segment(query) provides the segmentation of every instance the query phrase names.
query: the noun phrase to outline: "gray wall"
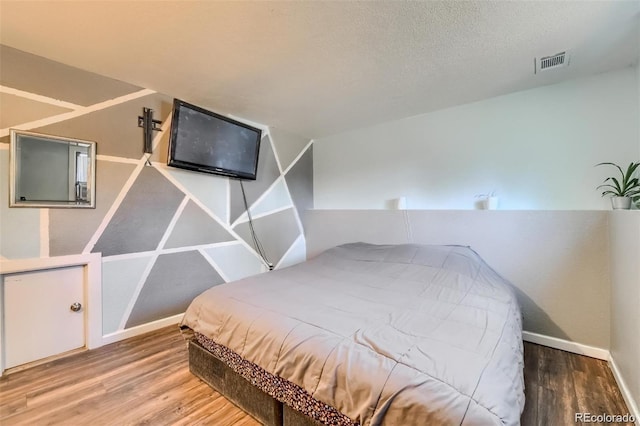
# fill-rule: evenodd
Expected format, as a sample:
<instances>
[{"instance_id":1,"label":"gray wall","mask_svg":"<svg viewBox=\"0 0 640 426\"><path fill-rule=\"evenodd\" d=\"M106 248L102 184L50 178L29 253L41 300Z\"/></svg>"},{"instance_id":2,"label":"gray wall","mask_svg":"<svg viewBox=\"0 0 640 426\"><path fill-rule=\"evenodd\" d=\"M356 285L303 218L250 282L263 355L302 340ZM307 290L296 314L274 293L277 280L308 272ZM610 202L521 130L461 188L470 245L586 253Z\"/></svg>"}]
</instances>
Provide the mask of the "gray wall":
<instances>
[{"instance_id":1,"label":"gray wall","mask_svg":"<svg viewBox=\"0 0 640 426\"><path fill-rule=\"evenodd\" d=\"M13 96L3 96L0 113L7 128L0 131L0 175L8 179L8 128L19 126L36 132L96 141L98 154L95 209L51 209L42 215L42 209L27 208L9 209L6 187L1 189L0 257L15 259L97 252L103 253L103 334L110 334L181 313L195 296L208 287L266 271L248 231L247 215L238 183L227 178L166 167L166 161L172 97L163 94L140 92L141 88L57 63L0 45L0 83L8 87L50 98L49 103ZM281 267L305 260L306 251L298 209L312 207L312 151L308 140L279 130L272 134L266 126L261 146L257 180L246 184L249 209L255 217L258 233L273 265ZM136 122L144 107L153 108L156 118L165 122L165 130L158 134L152 167L146 165L142 150L143 134ZM49 108L56 100L65 101L68 108Z\"/></svg>"},{"instance_id":2,"label":"gray wall","mask_svg":"<svg viewBox=\"0 0 640 426\"><path fill-rule=\"evenodd\" d=\"M480 211L314 210L306 213L305 220L308 256L313 257L323 250L339 244L358 241L380 244L398 243L455 244L471 246L496 270L515 286L523 312L524 330L609 350L610 340L610 298L607 211Z\"/></svg>"},{"instance_id":3,"label":"gray wall","mask_svg":"<svg viewBox=\"0 0 640 426\"><path fill-rule=\"evenodd\" d=\"M611 356L627 389L627 404L636 416L636 423L640 423L640 369L637 364L640 359L640 316L639 312L640 302L640 211L613 211L610 216L610 245L611 267ZM640 65L636 69L636 80L640 83ZM636 94L637 102L640 106L640 84ZM640 112L636 118L636 125L640 128ZM640 136L637 144L640 148ZM639 157L634 161L640 161Z\"/></svg>"},{"instance_id":4,"label":"gray wall","mask_svg":"<svg viewBox=\"0 0 640 426\"><path fill-rule=\"evenodd\" d=\"M636 414L640 403L640 369L638 365L640 358L640 211L617 211L611 213L611 233L610 237L612 290L611 299L611 354L614 361L625 381L631 395L635 400Z\"/></svg>"},{"instance_id":5,"label":"gray wall","mask_svg":"<svg viewBox=\"0 0 640 426\"><path fill-rule=\"evenodd\" d=\"M626 164L639 158L637 79L635 69L629 68L520 92L368 127L314 140L314 208L329 209L386 209L390 200L406 196L408 209L473 209L476 195L495 191L500 198L500 208L530 210L609 210L608 199L601 198L596 188L612 170L594 165L606 161Z\"/></svg>"}]
</instances>

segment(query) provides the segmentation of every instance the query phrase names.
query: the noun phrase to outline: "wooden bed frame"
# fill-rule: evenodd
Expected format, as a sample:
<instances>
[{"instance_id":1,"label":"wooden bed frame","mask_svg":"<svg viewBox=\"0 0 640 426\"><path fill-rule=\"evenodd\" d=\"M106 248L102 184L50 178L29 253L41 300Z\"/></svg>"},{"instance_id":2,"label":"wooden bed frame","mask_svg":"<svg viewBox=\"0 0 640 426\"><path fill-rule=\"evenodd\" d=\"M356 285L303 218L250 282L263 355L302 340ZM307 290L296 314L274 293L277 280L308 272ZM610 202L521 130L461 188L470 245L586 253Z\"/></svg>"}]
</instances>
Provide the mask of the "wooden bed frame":
<instances>
[{"instance_id":1,"label":"wooden bed frame","mask_svg":"<svg viewBox=\"0 0 640 426\"><path fill-rule=\"evenodd\" d=\"M243 377L235 372L222 361L210 352L194 339L188 339L189 364L190 372L199 378L257 420L267 426L316 426L322 424L315 420L278 401L260 389L256 387Z\"/></svg>"}]
</instances>

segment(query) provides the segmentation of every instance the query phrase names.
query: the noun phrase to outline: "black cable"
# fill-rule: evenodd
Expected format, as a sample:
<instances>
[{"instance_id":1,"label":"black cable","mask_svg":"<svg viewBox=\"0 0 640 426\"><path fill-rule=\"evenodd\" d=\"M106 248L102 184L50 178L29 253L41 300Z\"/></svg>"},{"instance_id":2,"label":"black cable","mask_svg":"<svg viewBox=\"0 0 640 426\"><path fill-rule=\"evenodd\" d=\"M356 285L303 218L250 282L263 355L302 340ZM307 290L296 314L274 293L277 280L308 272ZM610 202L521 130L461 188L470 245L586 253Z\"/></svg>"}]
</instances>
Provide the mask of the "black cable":
<instances>
[{"instance_id":1,"label":"black cable","mask_svg":"<svg viewBox=\"0 0 640 426\"><path fill-rule=\"evenodd\" d=\"M273 266L269 260L263 247L255 231L251 214L248 205L242 183L241 181L241 186L243 194L243 197L248 218L249 222L249 226L253 241L257 251L264 261L271 271L273 268Z\"/></svg>"},{"instance_id":2,"label":"black cable","mask_svg":"<svg viewBox=\"0 0 640 426\"><path fill-rule=\"evenodd\" d=\"M251 233L253 242L257 252L271 271L275 267L269 260L263 247L259 240L254 228L252 218L248 204L245 191L243 184L243 181L239 179L245 209L247 213L250 231Z\"/></svg>"}]
</instances>

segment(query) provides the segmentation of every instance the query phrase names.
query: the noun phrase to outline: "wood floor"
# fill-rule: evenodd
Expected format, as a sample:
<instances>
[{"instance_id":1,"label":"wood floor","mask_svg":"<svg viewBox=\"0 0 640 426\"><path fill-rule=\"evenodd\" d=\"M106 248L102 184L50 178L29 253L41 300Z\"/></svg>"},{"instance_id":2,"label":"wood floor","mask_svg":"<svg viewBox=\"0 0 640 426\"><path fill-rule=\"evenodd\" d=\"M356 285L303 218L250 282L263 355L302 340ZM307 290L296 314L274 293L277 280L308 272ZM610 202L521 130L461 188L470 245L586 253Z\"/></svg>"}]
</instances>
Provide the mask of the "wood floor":
<instances>
[{"instance_id":1,"label":"wood floor","mask_svg":"<svg viewBox=\"0 0 640 426\"><path fill-rule=\"evenodd\" d=\"M186 344L175 325L141 336L6 375L0 379L0 424L4 426L15 425L214 425L255 425L259 424L191 374L188 370ZM522 425L574 425L574 412L623 414L628 412L606 362L532 344L525 344L525 374L527 403L522 418Z\"/></svg>"},{"instance_id":2,"label":"wood floor","mask_svg":"<svg viewBox=\"0 0 640 426\"><path fill-rule=\"evenodd\" d=\"M582 424L575 421L575 413L579 413L623 415L629 413L623 398L607 362L525 342L525 408L521 418L522 425L563 425ZM611 426L619 423L606 423Z\"/></svg>"}]
</instances>

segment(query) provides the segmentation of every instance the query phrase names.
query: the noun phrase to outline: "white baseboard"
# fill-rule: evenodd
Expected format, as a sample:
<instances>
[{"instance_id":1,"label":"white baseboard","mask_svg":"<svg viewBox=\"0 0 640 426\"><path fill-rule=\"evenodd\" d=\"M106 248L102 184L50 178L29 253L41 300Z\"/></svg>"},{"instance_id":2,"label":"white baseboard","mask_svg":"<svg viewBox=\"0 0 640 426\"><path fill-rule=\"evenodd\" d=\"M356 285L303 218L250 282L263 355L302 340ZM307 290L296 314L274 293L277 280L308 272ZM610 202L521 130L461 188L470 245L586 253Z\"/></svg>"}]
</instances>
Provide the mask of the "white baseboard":
<instances>
[{"instance_id":1,"label":"white baseboard","mask_svg":"<svg viewBox=\"0 0 640 426\"><path fill-rule=\"evenodd\" d=\"M607 361L610 359L610 354L608 350L562 339L539 334L533 332L523 331L522 334L523 340L529 342L546 346L581 355L583 355Z\"/></svg>"},{"instance_id":2,"label":"white baseboard","mask_svg":"<svg viewBox=\"0 0 640 426\"><path fill-rule=\"evenodd\" d=\"M630 412L635 418L635 425L640 426L640 411L636 402L632 396L630 391L625 381L618 368L613 356L610 356L609 360L609 364L615 379L618 385L627 406Z\"/></svg>"},{"instance_id":3,"label":"white baseboard","mask_svg":"<svg viewBox=\"0 0 640 426\"><path fill-rule=\"evenodd\" d=\"M114 332L103 336L102 339L102 344L104 345L120 341L129 338L153 331L172 325L178 325L182 320L184 314L179 314L173 316L127 329Z\"/></svg>"}]
</instances>

